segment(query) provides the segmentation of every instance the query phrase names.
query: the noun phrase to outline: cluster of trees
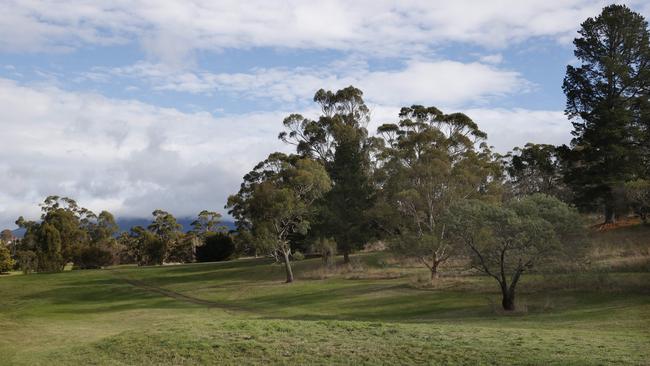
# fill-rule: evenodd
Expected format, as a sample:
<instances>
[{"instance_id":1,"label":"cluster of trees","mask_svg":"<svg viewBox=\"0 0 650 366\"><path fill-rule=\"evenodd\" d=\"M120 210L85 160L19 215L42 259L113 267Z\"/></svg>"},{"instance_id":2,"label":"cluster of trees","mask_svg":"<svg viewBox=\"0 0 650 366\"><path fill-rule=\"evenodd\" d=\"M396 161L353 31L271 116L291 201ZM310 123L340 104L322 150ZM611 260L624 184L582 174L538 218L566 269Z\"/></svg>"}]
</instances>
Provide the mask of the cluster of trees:
<instances>
[{"instance_id":1,"label":"cluster of trees","mask_svg":"<svg viewBox=\"0 0 650 366\"><path fill-rule=\"evenodd\" d=\"M505 155L493 153L486 143L487 135L467 116L461 113L446 114L436 108L417 105L401 109L397 122L381 125L373 137L367 131L370 112L363 99L363 92L351 86L335 92L320 90L313 96L322 113L315 121L295 113L287 117L279 139L296 147L295 154L273 153L246 175L238 193L229 197L227 207L236 221L238 239L249 244L251 250L265 252L285 264L288 282L292 282L291 257L297 251L311 248L328 257L338 252L348 261L350 253L377 239L386 240L394 252L419 259L435 280L441 264L454 256L464 256L474 268L497 280L502 291L504 309L513 310L515 289L522 274L547 259L579 252L582 222L577 209L587 212L603 209L606 224L632 209L645 221L649 211L650 183L650 55L648 26L644 19L625 6L614 5L604 8L600 16L586 20L575 43L579 66L568 66L563 88L567 98L566 112L574 126L571 146L528 144Z\"/></svg>"},{"instance_id":2,"label":"cluster of trees","mask_svg":"<svg viewBox=\"0 0 650 366\"><path fill-rule=\"evenodd\" d=\"M544 192L574 203L584 211L603 210L606 225L612 223L631 209L645 220L647 216L650 179L650 36L647 23L643 17L623 5L612 5L604 8L600 15L586 20L579 31L580 36L574 40L576 58L580 62L579 66L568 65L562 88L567 96L566 113L573 123L573 137L570 146L528 145L510 155L508 161L508 172L512 178L511 182L519 193Z\"/></svg>"},{"instance_id":3,"label":"cluster of trees","mask_svg":"<svg viewBox=\"0 0 650 366\"><path fill-rule=\"evenodd\" d=\"M0 245L0 272L7 271L15 266L25 272L51 272L62 271L66 265L72 263L74 268L81 269L99 268L110 265L134 263L140 265L152 265L173 262L216 261L229 259L235 252L234 243L226 227L221 224L221 214L203 210L192 224L192 229L185 233L181 231L182 227L173 215L163 210L154 210L152 223L147 227L135 226L128 232L119 233L119 229L112 214L106 210L96 214L86 208L79 206L75 200L67 197L48 196L41 205L42 214L39 221L28 221L21 216L15 223L26 232L22 239L3 240L4 245Z\"/></svg>"}]
</instances>

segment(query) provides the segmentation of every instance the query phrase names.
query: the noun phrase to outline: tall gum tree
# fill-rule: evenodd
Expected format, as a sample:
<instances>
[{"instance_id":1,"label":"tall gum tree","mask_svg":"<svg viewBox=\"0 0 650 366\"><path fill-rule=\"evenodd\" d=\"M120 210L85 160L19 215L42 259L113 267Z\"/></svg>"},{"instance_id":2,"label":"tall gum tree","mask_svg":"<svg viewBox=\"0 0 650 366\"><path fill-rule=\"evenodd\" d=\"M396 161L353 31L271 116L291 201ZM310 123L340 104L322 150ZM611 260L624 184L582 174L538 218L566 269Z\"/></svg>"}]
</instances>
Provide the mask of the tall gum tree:
<instances>
[{"instance_id":1,"label":"tall gum tree","mask_svg":"<svg viewBox=\"0 0 650 366\"><path fill-rule=\"evenodd\" d=\"M246 175L238 193L229 197L226 207L237 222L238 228L246 228L260 251L264 251L284 263L287 283L293 282L294 278L290 259L292 250L289 238L294 234L304 234L309 230L313 216L313 203L324 195L331 187L331 182L326 171L320 162L311 159L293 155L289 156L279 153L273 153L265 160L259 163L251 172Z\"/></svg>"},{"instance_id":2,"label":"tall gum tree","mask_svg":"<svg viewBox=\"0 0 650 366\"><path fill-rule=\"evenodd\" d=\"M443 114L438 108L415 105L401 109L398 124L386 124L379 127L378 132L384 143L378 158L380 165L376 178L382 193L374 212L388 233L392 249L397 253L417 258L430 270L432 282L438 275L438 268L455 253L455 247L447 239L445 223L441 221L452 203L458 200L480 197L498 193L497 184L500 174L500 165L485 145L477 149L487 136L470 118L461 113Z\"/></svg>"},{"instance_id":3,"label":"tall gum tree","mask_svg":"<svg viewBox=\"0 0 650 366\"><path fill-rule=\"evenodd\" d=\"M279 138L286 143L296 146L297 153L302 156L313 158L321 162L326 169L332 181L332 188L319 203L319 216L315 221L314 230L319 237L333 237L337 244L338 252L343 254L345 263L349 262L349 254L355 250L361 248L372 236L369 219L367 213L373 205L374 190L370 180L371 172L370 154L373 140L368 137L367 126L370 116L370 112L363 99L363 91L351 86L334 92L321 89L315 93L314 100L320 107L322 113L317 120L311 120L297 114L290 115L282 122L286 130L279 134Z\"/></svg>"}]
</instances>

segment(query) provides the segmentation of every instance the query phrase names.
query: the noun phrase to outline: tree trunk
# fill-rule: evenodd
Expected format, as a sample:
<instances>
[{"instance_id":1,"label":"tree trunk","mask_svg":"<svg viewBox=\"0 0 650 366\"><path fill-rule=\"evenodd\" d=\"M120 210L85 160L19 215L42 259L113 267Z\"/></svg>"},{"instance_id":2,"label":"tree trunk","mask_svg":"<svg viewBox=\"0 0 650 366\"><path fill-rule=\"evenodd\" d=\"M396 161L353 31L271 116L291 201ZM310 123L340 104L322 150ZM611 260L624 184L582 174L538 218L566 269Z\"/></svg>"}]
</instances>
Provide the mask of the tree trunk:
<instances>
[{"instance_id":1,"label":"tree trunk","mask_svg":"<svg viewBox=\"0 0 650 366\"><path fill-rule=\"evenodd\" d=\"M615 221L615 212L614 205L611 203L606 203L605 208L605 219L604 224L613 224Z\"/></svg>"},{"instance_id":2,"label":"tree trunk","mask_svg":"<svg viewBox=\"0 0 650 366\"><path fill-rule=\"evenodd\" d=\"M506 290L507 291L503 291L502 305L504 310L509 311L514 311L515 309L515 295L514 291L510 291Z\"/></svg>"},{"instance_id":3,"label":"tree trunk","mask_svg":"<svg viewBox=\"0 0 650 366\"><path fill-rule=\"evenodd\" d=\"M343 254L344 258L344 263L346 264L350 263L349 255L349 251L345 250Z\"/></svg>"},{"instance_id":4,"label":"tree trunk","mask_svg":"<svg viewBox=\"0 0 650 366\"><path fill-rule=\"evenodd\" d=\"M285 267L287 279L286 278L286 283L292 283L294 279L290 263L289 254L287 251L283 251L283 254Z\"/></svg>"},{"instance_id":5,"label":"tree trunk","mask_svg":"<svg viewBox=\"0 0 650 366\"><path fill-rule=\"evenodd\" d=\"M439 263L434 262L431 264L433 264L430 268L431 276L430 281L431 279L431 284L435 283L439 276L437 269Z\"/></svg>"}]
</instances>

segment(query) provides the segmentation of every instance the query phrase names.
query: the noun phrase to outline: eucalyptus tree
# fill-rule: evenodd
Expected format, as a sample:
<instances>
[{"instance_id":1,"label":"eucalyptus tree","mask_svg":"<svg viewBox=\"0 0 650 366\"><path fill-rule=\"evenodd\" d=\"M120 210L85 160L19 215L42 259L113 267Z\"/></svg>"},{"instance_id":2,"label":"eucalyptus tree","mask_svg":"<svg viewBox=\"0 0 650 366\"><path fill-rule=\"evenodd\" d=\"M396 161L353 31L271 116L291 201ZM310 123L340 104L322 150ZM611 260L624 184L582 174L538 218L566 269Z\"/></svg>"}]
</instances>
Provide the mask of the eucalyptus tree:
<instances>
[{"instance_id":1,"label":"eucalyptus tree","mask_svg":"<svg viewBox=\"0 0 650 366\"><path fill-rule=\"evenodd\" d=\"M284 263L287 283L293 282L294 278L290 261L292 250L289 238L295 234L304 234L309 230L314 213L313 203L324 195L331 187L331 182L322 164L315 160L294 155L290 156L279 153L273 153L265 160L259 163L251 172L246 175L238 193L230 196L226 207L237 222L238 227L247 229L259 250L266 252Z\"/></svg>"},{"instance_id":2,"label":"eucalyptus tree","mask_svg":"<svg viewBox=\"0 0 650 366\"><path fill-rule=\"evenodd\" d=\"M126 232L122 233L118 239L119 243L123 246L128 254L127 259L132 260L139 265L158 265L163 264L166 256L166 250L165 243L155 234L151 231L141 226L133 226L128 233Z\"/></svg>"},{"instance_id":3,"label":"eucalyptus tree","mask_svg":"<svg viewBox=\"0 0 650 366\"><path fill-rule=\"evenodd\" d=\"M502 293L502 305L504 310L510 311L515 310L515 301L516 289L522 275L540 264L561 258L575 259L582 251L582 226L581 218L577 211L556 198L541 194L536 194L511 201L504 205L476 200L463 200L453 205L445 217L449 238L465 248L470 259L472 267L493 278L498 282Z\"/></svg>"},{"instance_id":4,"label":"eucalyptus tree","mask_svg":"<svg viewBox=\"0 0 650 366\"><path fill-rule=\"evenodd\" d=\"M14 261L11 255L9 248L0 241L0 274L7 272L8 272L13 269Z\"/></svg>"},{"instance_id":5,"label":"eucalyptus tree","mask_svg":"<svg viewBox=\"0 0 650 366\"><path fill-rule=\"evenodd\" d=\"M644 17L623 5L611 5L604 8L601 14L582 23L578 38L574 40L575 49L574 53L581 65L567 67L563 88L567 98L566 113L573 122L573 138L570 149L564 147L564 154L571 164L566 179L575 192L577 204L586 209L604 208L605 223L613 222L616 215L616 188L624 183L650 173L650 32Z\"/></svg>"},{"instance_id":6,"label":"eucalyptus tree","mask_svg":"<svg viewBox=\"0 0 650 366\"><path fill-rule=\"evenodd\" d=\"M191 224L192 227L191 232L199 236L205 236L206 234L226 231L227 230L226 226L221 223L222 214L215 212L206 210L202 210L198 215L196 220L194 220Z\"/></svg>"},{"instance_id":7,"label":"eucalyptus tree","mask_svg":"<svg viewBox=\"0 0 650 366\"><path fill-rule=\"evenodd\" d=\"M94 214L90 211L81 207L70 197L48 196L40 206L42 212L40 222L25 220L21 215L16 222L17 226L25 229L25 236L20 249L33 252L37 261L37 271L62 271L67 263L71 262L82 247L87 244L90 239L83 223L92 218Z\"/></svg>"},{"instance_id":8,"label":"eucalyptus tree","mask_svg":"<svg viewBox=\"0 0 650 366\"><path fill-rule=\"evenodd\" d=\"M376 178L382 192L381 199L376 207L379 217L383 216L383 227L388 231L392 249L397 253L418 258L430 271L432 281L438 276L438 267L454 254L455 248L446 238L445 224L441 219L454 201L497 194L500 174L500 166L483 142L486 136L470 118L461 113L443 114L438 108L415 105L401 109L398 124L384 124L377 129L383 140L383 148L378 156L380 163Z\"/></svg>"},{"instance_id":9,"label":"eucalyptus tree","mask_svg":"<svg viewBox=\"0 0 650 366\"><path fill-rule=\"evenodd\" d=\"M570 200L570 191L564 181L564 163L556 146L547 144L528 143L522 147L516 147L502 158L505 170L508 178L507 182L511 189L514 196L522 196L537 193L542 193L554 196L564 201Z\"/></svg>"},{"instance_id":10,"label":"eucalyptus tree","mask_svg":"<svg viewBox=\"0 0 650 366\"><path fill-rule=\"evenodd\" d=\"M363 91L350 86L334 92L321 89L314 95L314 101L320 106L321 114L317 120L312 120L297 114L290 115L283 122L286 130L279 134L279 138L286 143L294 145L299 155L315 159L323 164L332 180L332 188L319 203L319 216L316 227L317 235L323 237L332 237L337 243L338 251L344 255L345 262L349 262L349 253L362 247L371 237L370 223L367 212L371 207L374 192L370 178L371 172L370 155L372 144L366 128L370 118L370 111L363 99Z\"/></svg>"},{"instance_id":11,"label":"eucalyptus tree","mask_svg":"<svg viewBox=\"0 0 650 366\"><path fill-rule=\"evenodd\" d=\"M154 216L152 223L146 228L155 235L156 235L162 246L161 251L164 253L159 264L166 260L175 261L180 261L187 256L182 250L178 250L181 246L181 231L182 227L171 213L160 209L157 209L152 212L153 218Z\"/></svg>"}]
</instances>

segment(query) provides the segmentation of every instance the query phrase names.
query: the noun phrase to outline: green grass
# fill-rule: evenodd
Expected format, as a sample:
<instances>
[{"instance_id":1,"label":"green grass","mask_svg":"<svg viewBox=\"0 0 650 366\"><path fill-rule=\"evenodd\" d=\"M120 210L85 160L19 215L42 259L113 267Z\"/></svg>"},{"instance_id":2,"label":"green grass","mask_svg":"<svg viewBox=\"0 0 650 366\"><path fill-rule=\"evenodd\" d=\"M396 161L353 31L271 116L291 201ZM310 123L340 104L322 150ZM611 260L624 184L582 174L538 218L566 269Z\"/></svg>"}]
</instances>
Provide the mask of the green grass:
<instances>
[{"instance_id":1,"label":"green grass","mask_svg":"<svg viewBox=\"0 0 650 366\"><path fill-rule=\"evenodd\" d=\"M124 266L106 270L73 271L54 274L4 276L0 278L0 365L94 364L111 365L157 364L446 364L650 365L650 272L630 269L604 272L600 267L584 274L526 275L519 289L517 314L504 314L498 310L499 297L495 283L481 276L443 277L436 286L428 285L422 269L392 262L384 252L355 256L356 266L334 274L322 273L318 259L295 263L296 283L283 284L283 268L265 259L143 268Z\"/></svg>"}]
</instances>

